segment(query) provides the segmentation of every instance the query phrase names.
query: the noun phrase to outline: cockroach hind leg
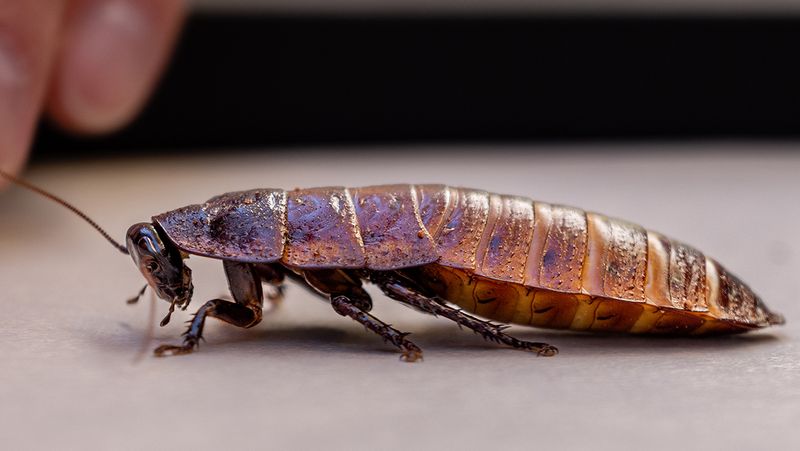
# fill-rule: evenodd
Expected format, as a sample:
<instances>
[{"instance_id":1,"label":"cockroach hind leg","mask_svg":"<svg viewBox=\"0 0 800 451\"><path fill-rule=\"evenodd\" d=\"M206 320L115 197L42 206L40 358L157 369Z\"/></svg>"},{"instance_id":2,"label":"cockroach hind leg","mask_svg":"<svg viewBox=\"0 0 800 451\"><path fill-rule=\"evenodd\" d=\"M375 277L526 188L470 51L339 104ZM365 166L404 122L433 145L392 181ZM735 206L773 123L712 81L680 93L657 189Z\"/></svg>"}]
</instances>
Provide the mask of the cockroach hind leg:
<instances>
[{"instance_id":1,"label":"cockroach hind leg","mask_svg":"<svg viewBox=\"0 0 800 451\"><path fill-rule=\"evenodd\" d=\"M411 363L424 360L421 350L406 350L401 353L399 359L402 361Z\"/></svg>"},{"instance_id":2,"label":"cockroach hind leg","mask_svg":"<svg viewBox=\"0 0 800 451\"><path fill-rule=\"evenodd\" d=\"M529 343L531 344L535 346L529 349L537 353L537 355L542 356L548 357L557 355L559 351L556 347L545 343ZM524 343L528 343L530 342L526 342Z\"/></svg>"},{"instance_id":3,"label":"cockroach hind leg","mask_svg":"<svg viewBox=\"0 0 800 451\"><path fill-rule=\"evenodd\" d=\"M503 332L508 326L495 324L488 321L481 320L465 313L459 309L453 308L433 298L429 298L393 280L378 280L379 285L389 297L434 315L444 317L472 330L488 341L504 344L513 348L535 352L539 356L555 356L559 351L553 346L545 343L522 341Z\"/></svg>"}]
</instances>

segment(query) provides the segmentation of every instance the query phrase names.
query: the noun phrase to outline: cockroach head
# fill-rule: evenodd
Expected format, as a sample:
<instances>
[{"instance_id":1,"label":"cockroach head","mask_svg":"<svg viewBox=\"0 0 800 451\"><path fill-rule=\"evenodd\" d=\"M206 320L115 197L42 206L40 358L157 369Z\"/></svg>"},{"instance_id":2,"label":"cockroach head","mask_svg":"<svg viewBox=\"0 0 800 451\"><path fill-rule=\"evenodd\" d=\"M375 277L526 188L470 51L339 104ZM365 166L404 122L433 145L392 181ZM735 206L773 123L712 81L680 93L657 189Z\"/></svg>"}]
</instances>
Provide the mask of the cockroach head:
<instances>
[{"instance_id":1,"label":"cockroach head","mask_svg":"<svg viewBox=\"0 0 800 451\"><path fill-rule=\"evenodd\" d=\"M84 213L70 203L47 191L0 169L0 179L4 179L30 190L51 200L63 206L80 217L96 230L110 243L118 250L126 254L130 254L147 281L149 286L156 292L159 297L171 303L169 313L161 322L162 326L168 323L171 314L176 306L185 309L191 300L193 289L191 278L191 271L183 262L184 257L178 248L168 241L162 240L157 228L154 224L145 223L134 224L127 232L126 247L116 241L102 228ZM137 296L127 302L135 303L145 290L143 288Z\"/></svg>"},{"instance_id":2,"label":"cockroach head","mask_svg":"<svg viewBox=\"0 0 800 451\"><path fill-rule=\"evenodd\" d=\"M191 299L193 288L191 277L191 270L184 263L181 251L169 242L162 239L154 225L147 223L138 223L130 227L127 233L127 249L129 253L152 289L156 292L159 297L185 310Z\"/></svg>"}]
</instances>

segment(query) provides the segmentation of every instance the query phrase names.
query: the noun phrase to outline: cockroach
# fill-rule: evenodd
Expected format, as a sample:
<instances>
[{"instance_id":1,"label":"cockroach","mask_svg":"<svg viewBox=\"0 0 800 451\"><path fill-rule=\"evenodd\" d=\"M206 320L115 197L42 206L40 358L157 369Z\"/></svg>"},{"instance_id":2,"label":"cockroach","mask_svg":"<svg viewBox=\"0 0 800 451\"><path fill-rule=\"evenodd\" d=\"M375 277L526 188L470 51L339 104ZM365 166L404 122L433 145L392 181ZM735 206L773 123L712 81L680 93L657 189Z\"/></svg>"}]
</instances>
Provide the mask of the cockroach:
<instances>
[{"instance_id":1,"label":"cockroach","mask_svg":"<svg viewBox=\"0 0 800 451\"><path fill-rule=\"evenodd\" d=\"M557 349L549 344L519 340L504 332L508 326L490 321L549 328L642 334L706 335L739 333L784 323L783 317L770 311L756 294L733 274L695 248L625 221L575 208L471 189L436 185L391 185L356 188L330 187L291 190L259 189L223 194L207 201L154 216L151 221L131 225L124 247L69 203L5 173L4 178L50 197L83 217L120 251L130 255L148 283L131 302L135 302L149 286L170 308L160 325L167 325L174 308L187 309L193 293L191 272L185 261L192 255L221 260L234 300L210 299L197 310L180 345L161 345L153 352L158 356L190 353L197 348L208 316L246 329L262 321L263 283L273 288L274 297L280 297L286 277L307 287L329 302L337 314L352 318L399 349L403 361L421 360L423 351L404 334L369 313L373 303L362 282L375 283L388 297L427 313L447 318L495 342L545 356L556 355Z\"/></svg>"}]
</instances>

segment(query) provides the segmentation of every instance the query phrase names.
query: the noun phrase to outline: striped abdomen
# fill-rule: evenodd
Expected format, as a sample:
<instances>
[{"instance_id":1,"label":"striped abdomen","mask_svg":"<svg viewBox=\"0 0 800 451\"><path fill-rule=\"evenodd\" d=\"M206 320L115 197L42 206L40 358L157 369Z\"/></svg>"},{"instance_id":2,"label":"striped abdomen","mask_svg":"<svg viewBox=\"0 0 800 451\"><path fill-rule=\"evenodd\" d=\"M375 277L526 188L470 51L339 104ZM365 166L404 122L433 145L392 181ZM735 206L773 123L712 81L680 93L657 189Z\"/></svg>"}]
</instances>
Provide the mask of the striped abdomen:
<instances>
[{"instance_id":1,"label":"striped abdomen","mask_svg":"<svg viewBox=\"0 0 800 451\"><path fill-rule=\"evenodd\" d=\"M178 247L187 252L219 258L265 263L278 261L292 268L360 268L372 270L401 270L413 274L422 285L462 307L493 319L545 327L642 332L659 331L734 331L778 322L746 285L695 249L629 223L576 209L474 190L436 185L396 185L348 189L338 187L288 191L258 190L222 195L202 205L189 206L154 218Z\"/></svg>"}]
</instances>

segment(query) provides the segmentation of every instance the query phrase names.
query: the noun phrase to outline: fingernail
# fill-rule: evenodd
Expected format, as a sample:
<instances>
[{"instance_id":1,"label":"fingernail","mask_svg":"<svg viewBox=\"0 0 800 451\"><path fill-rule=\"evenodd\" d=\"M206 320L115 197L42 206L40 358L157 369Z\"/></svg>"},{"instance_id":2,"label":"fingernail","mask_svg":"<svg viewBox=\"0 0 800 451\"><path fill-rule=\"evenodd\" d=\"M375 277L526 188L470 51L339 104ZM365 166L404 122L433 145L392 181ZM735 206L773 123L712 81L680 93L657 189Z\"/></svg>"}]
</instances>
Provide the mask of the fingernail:
<instances>
[{"instance_id":1,"label":"fingernail","mask_svg":"<svg viewBox=\"0 0 800 451\"><path fill-rule=\"evenodd\" d=\"M21 56L19 49L10 40L8 36L0 35L0 168L10 172L16 172L22 165L25 158L30 141L37 107L27 73L26 63Z\"/></svg>"},{"instance_id":2,"label":"fingernail","mask_svg":"<svg viewBox=\"0 0 800 451\"><path fill-rule=\"evenodd\" d=\"M132 0L96 0L89 3L79 12L71 25L74 33L64 50L62 70L58 86L61 97L61 105L65 112L78 127L87 131L105 131L122 124L137 110L157 71L159 62L158 39L153 20L143 8L143 3Z\"/></svg>"}]
</instances>

